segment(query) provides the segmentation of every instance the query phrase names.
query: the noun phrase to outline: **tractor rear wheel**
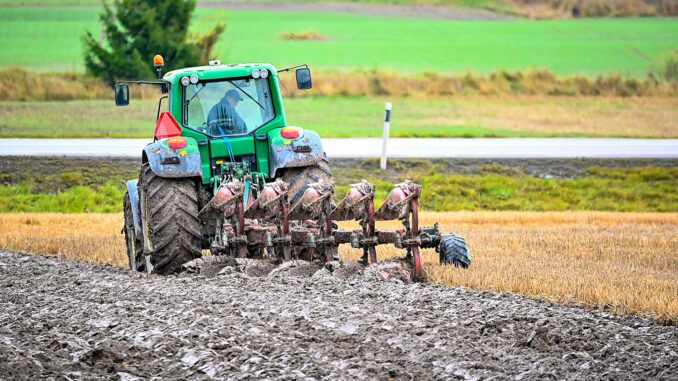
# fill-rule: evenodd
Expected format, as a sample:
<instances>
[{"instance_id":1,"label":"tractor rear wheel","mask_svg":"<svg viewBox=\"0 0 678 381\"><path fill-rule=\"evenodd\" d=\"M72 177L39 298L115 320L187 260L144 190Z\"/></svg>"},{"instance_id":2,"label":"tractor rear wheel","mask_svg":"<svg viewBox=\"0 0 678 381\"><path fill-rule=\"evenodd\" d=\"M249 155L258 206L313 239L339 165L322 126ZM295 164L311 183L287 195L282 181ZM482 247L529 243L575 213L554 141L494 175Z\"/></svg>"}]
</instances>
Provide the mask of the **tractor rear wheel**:
<instances>
[{"instance_id":1,"label":"tractor rear wheel","mask_svg":"<svg viewBox=\"0 0 678 381\"><path fill-rule=\"evenodd\" d=\"M168 274L179 271L184 263L201 256L202 229L198 215L199 207L197 186L192 179L184 178L166 178L158 176L152 171L148 163L144 163L141 168L139 184L141 217L144 243L150 253L150 264L146 261L147 273Z\"/></svg>"},{"instance_id":2,"label":"tractor rear wheel","mask_svg":"<svg viewBox=\"0 0 678 381\"><path fill-rule=\"evenodd\" d=\"M288 184L289 205L294 205L301 197L303 195L309 184L321 181L334 185L332 178L332 173L330 169L328 158L322 158L324 159L310 166L302 167L285 168L282 173L282 178L284 182Z\"/></svg>"},{"instance_id":3,"label":"tractor rear wheel","mask_svg":"<svg viewBox=\"0 0 678 381\"><path fill-rule=\"evenodd\" d=\"M128 192L125 192L123 203L124 215L124 226L123 231L125 236L126 246L126 250L128 258L128 262L131 270L137 271L142 267L143 259L143 240L135 234L132 206Z\"/></svg>"}]
</instances>

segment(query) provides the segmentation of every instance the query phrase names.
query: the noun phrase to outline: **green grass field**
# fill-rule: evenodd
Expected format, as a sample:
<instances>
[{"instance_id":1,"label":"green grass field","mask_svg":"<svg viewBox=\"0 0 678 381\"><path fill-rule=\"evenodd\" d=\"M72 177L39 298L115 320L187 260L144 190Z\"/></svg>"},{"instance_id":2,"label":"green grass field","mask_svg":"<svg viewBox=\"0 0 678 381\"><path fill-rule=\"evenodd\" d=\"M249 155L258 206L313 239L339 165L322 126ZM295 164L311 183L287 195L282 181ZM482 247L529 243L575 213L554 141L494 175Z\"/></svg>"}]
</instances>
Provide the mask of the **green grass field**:
<instances>
[{"instance_id":1,"label":"green grass field","mask_svg":"<svg viewBox=\"0 0 678 381\"><path fill-rule=\"evenodd\" d=\"M610 161L601 163L613 167L587 166L582 168L581 173L571 178L544 178L539 175L528 174L517 168L493 164L464 163L458 160L456 168L445 160L389 160L389 168L385 171L378 169L378 159L355 160L350 162L332 161L337 197L342 197L349 189L349 185L367 177L377 186L376 201L381 204L394 184L407 178L424 186L420 205L424 210L437 211L466 210L510 210L533 211L590 210L641 212L678 212L678 168L638 162L628 165ZM124 181L137 177L139 161L130 159L45 158L41 160L31 160L26 158L0 157L0 210L7 212L119 212L125 188ZM576 160L568 161L560 160L560 167L573 169L584 166ZM541 171L558 173L546 164Z\"/></svg>"},{"instance_id":2,"label":"green grass field","mask_svg":"<svg viewBox=\"0 0 678 381\"><path fill-rule=\"evenodd\" d=\"M309 63L313 68L346 70L379 68L408 72L438 71L445 72L464 72L469 69L481 73L503 68L508 70L546 67L560 75L573 74L595 75L603 73L618 73L623 75L646 76L661 55L678 46L678 20L670 18L624 19L599 19L556 21L475 22L388 18L332 13L277 13L246 11L225 11L218 9L197 9L193 30L204 31L216 19L227 21L227 29L217 49L222 62L270 62L279 66L298 63ZM0 68L15 65L43 71L82 71L81 34L90 29L98 37L101 33L98 23L99 8L94 7L0 7ZM326 37L327 41L283 41L278 38L283 32L299 32L312 30Z\"/></svg>"},{"instance_id":3,"label":"green grass field","mask_svg":"<svg viewBox=\"0 0 678 381\"><path fill-rule=\"evenodd\" d=\"M389 100L394 104L391 135L398 137L450 137L591 136L677 137L678 98L643 98L527 97L458 97L430 100L403 98L371 98L306 97L302 98L286 98L284 103L288 123L317 131L323 137L381 136L384 101ZM151 136L155 120L157 102L150 100L133 100L130 106L116 109L112 101L90 101L46 102L0 102L0 137L109 137L114 138Z\"/></svg>"},{"instance_id":4,"label":"green grass field","mask_svg":"<svg viewBox=\"0 0 678 381\"><path fill-rule=\"evenodd\" d=\"M351 0L351 2L372 3L379 3L418 4L431 4L456 6L500 9L505 8L511 10L499 1L485 0L445 0L441 1L437 0ZM44 6L67 5L72 6L76 5L87 6L99 6L102 0L0 0L0 6ZM291 1L298 2L316 3L329 2L339 2L335 0L249 0L252 2L270 2L283 1L287 2ZM218 0L209 0L205 2L218 3ZM203 1L197 1L199 5Z\"/></svg>"},{"instance_id":5,"label":"green grass field","mask_svg":"<svg viewBox=\"0 0 678 381\"><path fill-rule=\"evenodd\" d=\"M85 6L99 6L102 0L0 0L0 6L60 6L65 5L72 6L76 5ZM387 3L410 4L431 4L442 3L435 0L351 0L351 2L374 3ZM447 0L443 1L449 5L473 6L479 3L478 7L485 5L499 5L500 2L483 0L484 1L464 0ZM240 1L263 2L289 1L313 3L330 2L338 2L334 0L240 0ZM218 3L218 0L206 2ZM199 5L202 1L198 1Z\"/></svg>"},{"instance_id":6,"label":"green grass field","mask_svg":"<svg viewBox=\"0 0 678 381\"><path fill-rule=\"evenodd\" d=\"M424 4L445 5L455 7L478 8L489 9L501 12L515 13L519 11L499 1L493 0L395 0L349 0L352 2L364 3L401 4ZM101 0L0 0L0 6L101 6ZM287 2L291 1L307 3L340 2L336 0L240 0L240 1L263 2L278 2L282 1ZM221 1L215 0L207 0L208 3L218 3ZM199 0L198 6L204 1Z\"/></svg>"}]
</instances>

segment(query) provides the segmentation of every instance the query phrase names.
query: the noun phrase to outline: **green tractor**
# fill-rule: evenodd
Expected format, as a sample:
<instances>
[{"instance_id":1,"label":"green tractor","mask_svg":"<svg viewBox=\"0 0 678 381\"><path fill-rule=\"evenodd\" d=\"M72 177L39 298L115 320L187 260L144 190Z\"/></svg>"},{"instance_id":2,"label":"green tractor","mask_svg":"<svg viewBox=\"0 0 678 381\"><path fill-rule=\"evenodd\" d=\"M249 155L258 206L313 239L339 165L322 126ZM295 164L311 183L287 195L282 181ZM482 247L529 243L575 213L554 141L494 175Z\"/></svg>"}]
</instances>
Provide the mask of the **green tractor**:
<instances>
[{"instance_id":1,"label":"green tractor","mask_svg":"<svg viewBox=\"0 0 678 381\"><path fill-rule=\"evenodd\" d=\"M414 270L414 277L423 277L419 248L437 248L441 262L468 268L470 257L464 239L453 234L441 234L437 223L431 228L418 227L418 201L422 187L408 181L397 185L378 211L374 206L375 186L365 181L355 185L337 206L335 200L331 168L317 132L287 125L278 76L295 69L297 87L302 91L312 87L311 74L307 64L279 70L268 64L222 64L218 61L210 61L208 66L181 69L162 74L163 58L157 55L153 61L158 71L158 81L119 81L115 88L116 106L129 105L129 84L158 85L163 95L159 100L154 142L142 149L139 179L128 181L124 202L124 228L130 269L151 273L166 274L180 271L183 264L201 256L203 250L210 250L212 255L227 255L244 258L266 258L276 261L302 259L323 263L338 259L338 245L345 243L363 250L365 264L377 262L375 246L389 243L405 250ZM404 228L393 231L375 229L375 221L401 219ZM351 230L338 229L337 220L360 220L361 229Z\"/></svg>"}]
</instances>

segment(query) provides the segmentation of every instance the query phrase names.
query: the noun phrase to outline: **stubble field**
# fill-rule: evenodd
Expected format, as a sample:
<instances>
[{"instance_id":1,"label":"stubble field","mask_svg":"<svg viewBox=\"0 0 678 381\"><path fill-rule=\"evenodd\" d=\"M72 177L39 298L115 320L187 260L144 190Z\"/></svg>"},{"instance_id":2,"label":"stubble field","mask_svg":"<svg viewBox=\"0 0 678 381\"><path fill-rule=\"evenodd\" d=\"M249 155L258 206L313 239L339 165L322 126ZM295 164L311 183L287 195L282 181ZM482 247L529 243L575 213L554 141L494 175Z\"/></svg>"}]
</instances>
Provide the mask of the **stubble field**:
<instances>
[{"instance_id":1,"label":"stubble field","mask_svg":"<svg viewBox=\"0 0 678 381\"><path fill-rule=\"evenodd\" d=\"M465 237L471 250L473 263L470 269L463 270L437 264L437 254L432 250L425 250L422 256L429 281L448 285L460 285L475 289L516 293L545 300L588 307L598 310L640 314L666 324L676 325L678 316L678 285L675 280L678 276L678 214L586 212L453 212L443 213L423 212L420 217L423 226L439 221L444 232L453 231ZM14 251L55 255L60 257L124 267L126 263L121 214L36 214L0 214L0 247ZM380 260L404 255L389 245L378 250ZM344 259L358 260L362 251L343 247L340 252ZM384 223L383 227L398 227L395 223Z\"/></svg>"}]
</instances>

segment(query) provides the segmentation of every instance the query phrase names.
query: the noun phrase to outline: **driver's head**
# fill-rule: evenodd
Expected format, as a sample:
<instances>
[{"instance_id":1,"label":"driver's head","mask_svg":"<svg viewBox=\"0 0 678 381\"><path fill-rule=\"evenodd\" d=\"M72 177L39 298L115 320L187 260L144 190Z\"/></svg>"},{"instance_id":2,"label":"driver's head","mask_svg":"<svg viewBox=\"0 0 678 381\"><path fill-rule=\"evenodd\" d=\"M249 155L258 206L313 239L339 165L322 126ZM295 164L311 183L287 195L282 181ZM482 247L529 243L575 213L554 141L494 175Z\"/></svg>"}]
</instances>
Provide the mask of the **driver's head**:
<instances>
[{"instance_id":1,"label":"driver's head","mask_svg":"<svg viewBox=\"0 0 678 381\"><path fill-rule=\"evenodd\" d=\"M232 90L228 90L225 94L225 97L227 101L231 107L235 108L239 101L242 101L243 99L239 92L234 89L230 89Z\"/></svg>"}]
</instances>

